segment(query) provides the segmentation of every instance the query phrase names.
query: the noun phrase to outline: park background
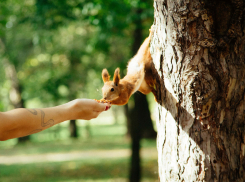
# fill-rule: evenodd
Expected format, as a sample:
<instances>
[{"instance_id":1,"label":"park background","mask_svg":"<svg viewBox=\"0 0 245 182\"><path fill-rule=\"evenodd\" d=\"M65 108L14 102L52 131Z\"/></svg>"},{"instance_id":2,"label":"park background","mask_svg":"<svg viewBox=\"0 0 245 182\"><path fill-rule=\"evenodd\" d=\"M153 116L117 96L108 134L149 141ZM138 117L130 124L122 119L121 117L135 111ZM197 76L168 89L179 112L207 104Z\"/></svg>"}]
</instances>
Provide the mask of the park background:
<instances>
[{"instance_id":1,"label":"park background","mask_svg":"<svg viewBox=\"0 0 245 182\"><path fill-rule=\"evenodd\" d=\"M153 22L153 2L149 0L124 0L120 1L108 0L1 0L0 5L0 111L6 111L20 107L32 108L49 107L61 104L77 98L100 99L102 86L101 71L106 67L111 75L118 66L121 70L121 76L125 75L127 63L136 52L142 42L149 33L149 29ZM0 142L0 181L6 182L21 181L128 181L135 171L132 162L132 137L138 138L140 145L140 175L141 181L158 181L156 141L156 127L154 122L155 102L152 93L146 97L136 92L136 97L140 96L141 103L137 103L137 99L131 98L127 106L114 106L108 111L103 113L96 119L89 121L78 120L74 121L68 121L36 134L27 137ZM144 107L140 112L149 113L147 117L141 114L147 121L138 118L142 124L134 125L136 113L135 108L137 104ZM141 133L135 136L132 133Z\"/></svg>"}]
</instances>

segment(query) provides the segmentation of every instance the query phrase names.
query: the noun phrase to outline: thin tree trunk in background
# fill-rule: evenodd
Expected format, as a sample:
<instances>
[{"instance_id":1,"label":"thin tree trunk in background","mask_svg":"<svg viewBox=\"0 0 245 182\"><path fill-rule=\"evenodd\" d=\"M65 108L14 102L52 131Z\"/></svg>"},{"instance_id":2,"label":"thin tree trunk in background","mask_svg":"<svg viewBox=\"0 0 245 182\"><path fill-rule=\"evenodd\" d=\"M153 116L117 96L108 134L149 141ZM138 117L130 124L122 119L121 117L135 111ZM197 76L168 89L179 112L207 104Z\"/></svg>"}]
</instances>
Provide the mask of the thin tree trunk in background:
<instances>
[{"instance_id":1,"label":"thin tree trunk in background","mask_svg":"<svg viewBox=\"0 0 245 182\"><path fill-rule=\"evenodd\" d=\"M131 150L132 152L131 157L130 174L129 181L132 182L136 182L140 181L141 176L140 149L140 143L142 127L141 120L141 106L139 103L141 99L140 95L136 94L135 93L134 98L135 106L130 114L130 129L131 143Z\"/></svg>"},{"instance_id":2,"label":"thin tree trunk in background","mask_svg":"<svg viewBox=\"0 0 245 182\"><path fill-rule=\"evenodd\" d=\"M71 62L70 70L70 74L76 73L76 69L77 67L80 63L80 58L76 51L72 51L70 54L70 64ZM74 79L72 75L71 76L68 80L69 93L69 97L68 95L69 100L73 100L76 99L77 91L74 84L73 85L73 81ZM78 126L77 125L76 120L70 120L69 126L70 136L72 138L78 138L79 134Z\"/></svg>"},{"instance_id":3,"label":"thin tree trunk in background","mask_svg":"<svg viewBox=\"0 0 245 182\"><path fill-rule=\"evenodd\" d=\"M78 133L77 129L76 120L70 120L69 126L70 132L70 137L74 138L78 138Z\"/></svg>"},{"instance_id":4,"label":"thin tree trunk in background","mask_svg":"<svg viewBox=\"0 0 245 182\"><path fill-rule=\"evenodd\" d=\"M158 116L157 122L158 132L158 156L160 181L214 181L227 182L234 181L241 182L245 181L245 1L240 0L234 1L194 1L154 0L155 11L153 33L151 44L151 52L157 73L155 77L159 79L157 86Z\"/></svg>"},{"instance_id":5,"label":"thin tree trunk in background","mask_svg":"<svg viewBox=\"0 0 245 182\"><path fill-rule=\"evenodd\" d=\"M124 113L126 117L126 121L127 131L126 136L129 137L130 137L130 135L131 127L130 129L131 125L130 127L131 120L129 108L127 103L126 105L122 106L124 107Z\"/></svg>"},{"instance_id":6,"label":"thin tree trunk in background","mask_svg":"<svg viewBox=\"0 0 245 182\"><path fill-rule=\"evenodd\" d=\"M130 118L126 119L128 120L128 130L130 130L131 142L132 140L131 147L132 153L129 180L131 182L139 182L141 178L140 147L140 141L142 137L147 138L152 138L156 139L156 131L154 130L151 118L147 100L145 95L142 94L137 92L133 95L134 101L134 108L130 111L128 112L130 117ZM142 29L143 31L142 18L142 12L143 12L142 8L137 8L139 9L136 9L134 22L135 28L133 33L133 37L132 54L134 55L136 54L144 39L142 33L143 35Z\"/></svg>"},{"instance_id":7,"label":"thin tree trunk in background","mask_svg":"<svg viewBox=\"0 0 245 182\"><path fill-rule=\"evenodd\" d=\"M142 136L146 138L156 138L156 133L154 130L151 118L147 100L146 101L146 96L138 92L133 95L134 101L134 108L129 113L130 118L128 120L128 125L132 142L131 145L132 154L131 158L130 175L130 182L136 182L140 181L141 175L140 152L140 141L142 137ZM143 41L142 30L143 29L142 24L142 20L141 15L143 10L140 8L136 10L136 17L134 21L135 27L133 38L132 52L134 56L135 55Z\"/></svg>"},{"instance_id":8,"label":"thin tree trunk in background","mask_svg":"<svg viewBox=\"0 0 245 182\"><path fill-rule=\"evenodd\" d=\"M24 108L24 101L22 97L21 96L21 85L19 84L19 80L18 80L16 71L15 66L6 59L4 59L5 70L6 78L8 78L11 84L11 87L9 95L10 101L14 108ZM29 141L30 137L28 136L24 136L26 137L22 137L18 138L18 143L20 143L24 142Z\"/></svg>"},{"instance_id":9,"label":"thin tree trunk in background","mask_svg":"<svg viewBox=\"0 0 245 182\"><path fill-rule=\"evenodd\" d=\"M140 150L140 143L141 133L142 129L140 123L140 112L138 102L140 101L137 96L137 92L133 95L134 101L134 107L130 113L130 121L129 126L130 126L131 146L132 155L131 156L131 161L129 179L130 182L139 182L141 177ZM133 40L132 51L133 55L135 55L142 42L142 21L140 17L141 13L142 13L142 9L137 9L136 11L137 17L134 22L135 26L136 26L133 35Z\"/></svg>"},{"instance_id":10,"label":"thin tree trunk in background","mask_svg":"<svg viewBox=\"0 0 245 182\"><path fill-rule=\"evenodd\" d=\"M140 116L139 118L142 129L141 134L141 138L152 139L154 139L155 140L157 136L157 132L154 130L153 123L151 118L151 114L149 109L149 105L147 100L146 95L143 94L139 92L137 93L136 93L140 98L139 100L138 98L137 104L141 107L140 110Z\"/></svg>"}]
</instances>

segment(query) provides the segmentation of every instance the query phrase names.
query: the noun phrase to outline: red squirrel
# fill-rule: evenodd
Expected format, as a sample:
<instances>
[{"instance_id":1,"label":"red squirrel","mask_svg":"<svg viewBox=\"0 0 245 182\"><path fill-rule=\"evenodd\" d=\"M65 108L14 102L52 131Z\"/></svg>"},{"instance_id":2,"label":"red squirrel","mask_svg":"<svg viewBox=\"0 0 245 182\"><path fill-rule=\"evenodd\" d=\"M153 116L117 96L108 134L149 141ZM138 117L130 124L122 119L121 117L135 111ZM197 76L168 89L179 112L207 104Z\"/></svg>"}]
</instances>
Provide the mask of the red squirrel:
<instances>
[{"instance_id":1,"label":"red squirrel","mask_svg":"<svg viewBox=\"0 0 245 182\"><path fill-rule=\"evenodd\" d=\"M150 36L145 39L143 43L140 47L136 55L129 61L127 69L127 74L124 78L120 79L120 70L121 69L117 68L114 73L113 81L110 81L110 76L107 69L103 69L102 73L102 77L104 84L102 89L103 97L104 98L99 101L104 102L109 102L114 105L126 105L131 95L137 91L137 90L146 95L153 91L154 96L156 92L153 85L154 80L151 75L146 74L151 73L152 59L149 48L151 37L151 29L150 31Z\"/></svg>"}]
</instances>

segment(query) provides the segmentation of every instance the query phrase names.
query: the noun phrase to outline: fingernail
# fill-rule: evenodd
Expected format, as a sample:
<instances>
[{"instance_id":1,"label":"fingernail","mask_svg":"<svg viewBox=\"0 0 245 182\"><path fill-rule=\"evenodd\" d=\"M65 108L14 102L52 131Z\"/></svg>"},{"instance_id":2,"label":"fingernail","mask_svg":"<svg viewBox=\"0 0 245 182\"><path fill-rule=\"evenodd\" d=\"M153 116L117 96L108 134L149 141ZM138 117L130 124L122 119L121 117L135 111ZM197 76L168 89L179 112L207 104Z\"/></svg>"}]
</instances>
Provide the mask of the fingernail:
<instances>
[{"instance_id":1,"label":"fingernail","mask_svg":"<svg viewBox=\"0 0 245 182\"><path fill-rule=\"evenodd\" d=\"M106 111L111 107L108 106L107 105L105 111Z\"/></svg>"}]
</instances>

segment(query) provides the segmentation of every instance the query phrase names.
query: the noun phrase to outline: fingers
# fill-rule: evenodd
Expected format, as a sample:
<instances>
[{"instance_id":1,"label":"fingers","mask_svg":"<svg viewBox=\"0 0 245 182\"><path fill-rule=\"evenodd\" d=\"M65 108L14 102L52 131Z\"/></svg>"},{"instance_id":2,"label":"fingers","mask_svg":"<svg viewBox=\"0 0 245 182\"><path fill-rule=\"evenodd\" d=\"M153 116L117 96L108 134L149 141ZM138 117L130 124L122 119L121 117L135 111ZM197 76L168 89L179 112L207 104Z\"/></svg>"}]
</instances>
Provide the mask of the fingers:
<instances>
[{"instance_id":1,"label":"fingers","mask_svg":"<svg viewBox=\"0 0 245 182\"><path fill-rule=\"evenodd\" d=\"M112 106L110 104L106 103L99 103L95 102L97 103L95 109L94 110L98 112L106 111Z\"/></svg>"},{"instance_id":2,"label":"fingers","mask_svg":"<svg viewBox=\"0 0 245 182\"><path fill-rule=\"evenodd\" d=\"M70 117L73 119L80 119L89 120L98 117L99 114L104 111L108 110L111 106L109 103L98 103L97 101L90 99L76 99L68 103L67 104L68 107L64 107L72 110L70 110L71 112Z\"/></svg>"},{"instance_id":3,"label":"fingers","mask_svg":"<svg viewBox=\"0 0 245 182\"><path fill-rule=\"evenodd\" d=\"M88 120L97 118L101 112L99 112L93 111L95 112L91 113L90 118L89 116Z\"/></svg>"},{"instance_id":4,"label":"fingers","mask_svg":"<svg viewBox=\"0 0 245 182\"><path fill-rule=\"evenodd\" d=\"M101 112L106 111L112 106L108 103L100 103L95 100L89 99L82 99L88 103L90 103L90 107L91 106L93 111L96 112Z\"/></svg>"}]
</instances>

